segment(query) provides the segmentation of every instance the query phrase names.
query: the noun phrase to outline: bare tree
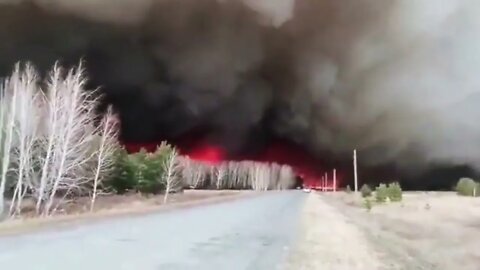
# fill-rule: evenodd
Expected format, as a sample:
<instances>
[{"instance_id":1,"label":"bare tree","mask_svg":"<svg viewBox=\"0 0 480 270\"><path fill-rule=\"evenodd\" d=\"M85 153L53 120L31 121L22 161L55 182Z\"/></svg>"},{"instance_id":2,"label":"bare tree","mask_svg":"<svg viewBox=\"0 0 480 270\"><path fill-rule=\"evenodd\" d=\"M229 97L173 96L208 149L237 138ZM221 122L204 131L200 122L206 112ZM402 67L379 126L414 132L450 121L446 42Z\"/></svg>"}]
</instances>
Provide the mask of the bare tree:
<instances>
[{"instance_id":1,"label":"bare tree","mask_svg":"<svg viewBox=\"0 0 480 270\"><path fill-rule=\"evenodd\" d=\"M179 178L178 172L179 168L178 155L177 151L173 148L168 154L167 158L165 160L163 165L164 177L164 181L166 184L164 199L164 204L167 203L169 193L173 191L177 191L181 189L183 184L180 176Z\"/></svg>"},{"instance_id":2,"label":"bare tree","mask_svg":"<svg viewBox=\"0 0 480 270\"><path fill-rule=\"evenodd\" d=\"M48 186L47 193L47 201L42 213L44 215L49 215L57 190L61 183L62 178L64 175L64 170L67 155L68 147L73 136L73 132L75 124L74 119L78 104L75 102L79 93L76 91L70 96L66 93L67 89L62 76L62 70L57 66L55 66L51 76L51 83L48 90L49 101L54 105L49 108L50 114L53 119L49 133L51 140L48 145L50 146L47 155L52 151L52 167L48 167L50 159L46 159L45 167L52 170L52 180L47 175L47 171L42 175L47 181L40 188L44 191ZM40 195L43 200L43 194ZM38 203L42 201L40 199Z\"/></svg>"},{"instance_id":3,"label":"bare tree","mask_svg":"<svg viewBox=\"0 0 480 270\"><path fill-rule=\"evenodd\" d=\"M7 179L7 175L10 168L12 144L14 132L16 107L16 98L19 86L19 79L16 77L19 76L19 72L14 72L11 78L5 80L4 84L0 88L0 95L1 105L0 112L0 147L1 151L0 186L0 215L4 215L5 205L5 191Z\"/></svg>"},{"instance_id":4,"label":"bare tree","mask_svg":"<svg viewBox=\"0 0 480 270\"><path fill-rule=\"evenodd\" d=\"M237 181L235 184L235 188L243 189L247 189L251 188L251 184L250 182L252 178L252 175L250 169L251 169L254 162L250 161L245 161L238 163L239 167L237 172L238 176L237 177Z\"/></svg>"},{"instance_id":5,"label":"bare tree","mask_svg":"<svg viewBox=\"0 0 480 270\"><path fill-rule=\"evenodd\" d=\"M182 173L183 177L185 181L185 184L189 186L191 188L197 188L203 185L203 183L205 179L204 170L201 165L200 162L196 162L192 160L188 157L184 157L181 159Z\"/></svg>"},{"instance_id":6,"label":"bare tree","mask_svg":"<svg viewBox=\"0 0 480 270\"><path fill-rule=\"evenodd\" d=\"M217 176L218 178L218 172L219 166L215 164L216 165L213 165L207 166L208 171L207 176L209 180L208 183L208 188L211 189L218 189L217 186L218 181Z\"/></svg>"},{"instance_id":7,"label":"bare tree","mask_svg":"<svg viewBox=\"0 0 480 270\"><path fill-rule=\"evenodd\" d=\"M194 165L194 171L193 178L194 188L201 188L205 187L206 178L208 173L208 166L200 162L195 162Z\"/></svg>"},{"instance_id":8,"label":"bare tree","mask_svg":"<svg viewBox=\"0 0 480 270\"><path fill-rule=\"evenodd\" d=\"M293 187L293 186L295 182L295 175L292 168L291 167L286 165L282 165L280 169L279 176L279 184L278 189L287 189Z\"/></svg>"},{"instance_id":9,"label":"bare tree","mask_svg":"<svg viewBox=\"0 0 480 270\"><path fill-rule=\"evenodd\" d=\"M38 76L32 65L27 63L23 71L20 71L19 64L17 64L11 79L17 81L18 89L16 97L13 101L16 105L17 112L15 113L16 117L15 134L16 138L14 152L12 153L13 163L15 163L15 170L16 183L10 207L9 215L12 216L21 214L21 207L29 186L28 181L34 177L32 167L33 164L32 159L35 154L34 151L35 142L38 138L38 133L40 122L41 112L38 108L39 104L43 95L38 88Z\"/></svg>"},{"instance_id":10,"label":"bare tree","mask_svg":"<svg viewBox=\"0 0 480 270\"><path fill-rule=\"evenodd\" d=\"M48 89L55 94L50 96L58 106L49 109L57 109L53 113L58 124L55 130L51 131L56 133L53 137L55 141L53 151L54 151L52 168L54 173L48 199L43 210L43 215L49 215L59 188L62 188L66 195L72 189L79 188L81 183L89 181L85 170L85 166L91 157L87 156L89 154L93 156L94 153L89 152L95 132L93 128L94 124L94 110L98 100L94 98L94 91L87 91L84 87L86 80L84 76L81 64L78 68L71 69L63 79L63 72L57 65L53 70L52 80L59 80L51 86L57 90Z\"/></svg>"},{"instance_id":11,"label":"bare tree","mask_svg":"<svg viewBox=\"0 0 480 270\"><path fill-rule=\"evenodd\" d=\"M18 141L17 151L18 165L16 169L17 177L17 183L13 197L17 199L17 213L24 193L27 189L33 192L33 196L36 200L36 213L48 215L58 190L62 189L66 195L73 188L79 188L81 184L92 180L92 174L88 175L86 171L96 151L91 151L95 132L93 110L96 104L96 100L93 96L93 92L85 91L83 87L85 80L82 73L82 68L72 69L65 78L61 69L56 64L46 84L46 96L42 96L36 82L24 85L22 95L17 103L21 105L19 112L17 133ZM36 76L28 76L35 73L32 67L27 65L24 73L26 78L32 78ZM28 115L24 112L30 108L35 108L36 113ZM36 115L40 118L27 121Z\"/></svg>"},{"instance_id":12,"label":"bare tree","mask_svg":"<svg viewBox=\"0 0 480 270\"><path fill-rule=\"evenodd\" d=\"M221 162L223 163L219 164L216 172L217 172L216 180L217 180L216 184L216 188L219 190L224 188L225 186L225 181L227 181L228 173L228 166L225 162Z\"/></svg>"},{"instance_id":13,"label":"bare tree","mask_svg":"<svg viewBox=\"0 0 480 270\"><path fill-rule=\"evenodd\" d=\"M229 174L228 179L228 188L233 189L238 188L239 176L240 167L241 167L240 163L231 161L231 162L228 163Z\"/></svg>"},{"instance_id":14,"label":"bare tree","mask_svg":"<svg viewBox=\"0 0 480 270\"><path fill-rule=\"evenodd\" d=\"M118 119L113 112L112 107L109 107L106 114L103 118L99 128L100 143L98 147L98 151L96 154L97 160L95 168L95 173L93 183L93 188L90 206L90 211L93 211L99 187L104 177L109 176L113 171L115 163L115 154L119 148L119 145L117 140L118 132Z\"/></svg>"},{"instance_id":15,"label":"bare tree","mask_svg":"<svg viewBox=\"0 0 480 270\"><path fill-rule=\"evenodd\" d=\"M38 76L33 66L27 63L23 69L17 64L13 73L0 88L0 214L5 210L5 193L8 182L13 182L12 189L13 193L9 213L12 216L20 214L23 199L27 194L32 196L36 202L36 214L48 215L55 211L69 194L77 194L84 195L93 193L91 207L93 207L101 182L111 169L113 164L113 154L117 146L116 135L118 133L110 110L100 125L95 125L95 108L99 101L95 91L87 91L84 87L86 82L81 65L64 73L62 69L56 64L50 73L43 92L40 88Z\"/></svg>"},{"instance_id":16,"label":"bare tree","mask_svg":"<svg viewBox=\"0 0 480 270\"><path fill-rule=\"evenodd\" d=\"M254 168L254 176L252 180L252 189L260 191L260 190L264 191L268 190L269 184L271 180L271 173L269 165L261 163L255 163Z\"/></svg>"},{"instance_id":17,"label":"bare tree","mask_svg":"<svg viewBox=\"0 0 480 270\"><path fill-rule=\"evenodd\" d=\"M270 177L269 186L268 188L272 190L278 190L282 189L280 187L279 180L280 180L279 175L281 166L276 163L272 163L271 165L270 163Z\"/></svg>"},{"instance_id":18,"label":"bare tree","mask_svg":"<svg viewBox=\"0 0 480 270\"><path fill-rule=\"evenodd\" d=\"M57 128L59 120L60 108L60 100L57 98L61 82L61 77L57 65L54 66L55 71L51 72L49 80L47 83L47 100L44 104L44 111L46 115L45 127L46 139L42 145L45 149L45 157L42 157L40 162L42 166L38 187L35 188L36 194L36 213L39 214L41 213L43 202L44 204L49 176L52 173L50 167L52 160L53 149L55 145Z\"/></svg>"}]
</instances>

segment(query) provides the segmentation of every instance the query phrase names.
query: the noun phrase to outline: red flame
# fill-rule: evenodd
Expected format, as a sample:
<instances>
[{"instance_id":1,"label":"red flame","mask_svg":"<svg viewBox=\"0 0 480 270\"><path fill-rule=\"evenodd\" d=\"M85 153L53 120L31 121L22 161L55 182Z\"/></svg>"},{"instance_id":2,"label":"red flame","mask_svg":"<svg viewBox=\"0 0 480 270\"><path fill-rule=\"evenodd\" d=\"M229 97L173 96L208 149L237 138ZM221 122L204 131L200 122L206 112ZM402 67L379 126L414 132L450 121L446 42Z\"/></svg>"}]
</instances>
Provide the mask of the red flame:
<instances>
[{"instance_id":1,"label":"red flame","mask_svg":"<svg viewBox=\"0 0 480 270\"><path fill-rule=\"evenodd\" d=\"M192 159L206 162L211 163L218 163L222 161L226 160L225 154L222 148L220 147L209 145L200 145L189 151L181 151L181 153L187 156Z\"/></svg>"}]
</instances>

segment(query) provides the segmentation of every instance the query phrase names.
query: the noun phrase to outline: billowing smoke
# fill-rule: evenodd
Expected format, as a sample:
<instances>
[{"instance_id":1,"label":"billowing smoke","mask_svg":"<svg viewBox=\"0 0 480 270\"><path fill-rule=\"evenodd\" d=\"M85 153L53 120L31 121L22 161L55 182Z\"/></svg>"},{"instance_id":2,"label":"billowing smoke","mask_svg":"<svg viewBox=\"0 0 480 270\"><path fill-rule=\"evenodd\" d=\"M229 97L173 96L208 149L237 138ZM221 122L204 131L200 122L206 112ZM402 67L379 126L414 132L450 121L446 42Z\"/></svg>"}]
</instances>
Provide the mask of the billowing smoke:
<instances>
[{"instance_id":1,"label":"billowing smoke","mask_svg":"<svg viewBox=\"0 0 480 270\"><path fill-rule=\"evenodd\" d=\"M29 60L42 69L47 69L58 59L67 65L77 64L80 58L86 59L92 87L101 86L107 95L106 101L114 104L121 113L124 139L131 141L153 141L162 138L174 138L199 129L208 131L211 137L224 143L234 151L242 148L266 133L293 141L317 153L326 152L339 157L350 157L353 148L359 149L362 162L372 165L392 164L405 168L421 169L437 163L480 167L480 97L480 2L476 0L397 0L387 1L365 0L154 0L11 0L0 7L0 73L7 74L16 60Z\"/></svg>"}]
</instances>

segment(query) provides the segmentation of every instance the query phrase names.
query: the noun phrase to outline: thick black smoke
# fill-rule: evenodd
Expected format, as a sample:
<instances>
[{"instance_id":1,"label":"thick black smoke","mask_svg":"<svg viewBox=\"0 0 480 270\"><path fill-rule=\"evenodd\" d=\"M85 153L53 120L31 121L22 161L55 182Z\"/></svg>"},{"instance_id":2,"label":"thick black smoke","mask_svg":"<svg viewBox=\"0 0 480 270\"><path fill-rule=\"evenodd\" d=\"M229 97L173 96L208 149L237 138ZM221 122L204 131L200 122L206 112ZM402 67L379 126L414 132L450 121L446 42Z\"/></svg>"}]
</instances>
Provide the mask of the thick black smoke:
<instances>
[{"instance_id":1,"label":"thick black smoke","mask_svg":"<svg viewBox=\"0 0 480 270\"><path fill-rule=\"evenodd\" d=\"M473 0L394 0L390 1L356 0L333 1L329 0L28 0L4 1L0 8L0 74L8 74L16 61L29 60L45 71L58 59L65 65L77 64L81 57L86 60L92 87L101 86L107 97L106 102L114 104L121 114L124 139L128 141L152 141L175 138L196 130L207 131L214 139L222 141L233 151L244 148L267 134L289 139L317 153L327 152L337 157L350 157L352 149L358 149L363 163L371 165L391 164L416 171L436 164L480 166L480 110L477 105L480 100L480 18L480 2Z\"/></svg>"}]
</instances>

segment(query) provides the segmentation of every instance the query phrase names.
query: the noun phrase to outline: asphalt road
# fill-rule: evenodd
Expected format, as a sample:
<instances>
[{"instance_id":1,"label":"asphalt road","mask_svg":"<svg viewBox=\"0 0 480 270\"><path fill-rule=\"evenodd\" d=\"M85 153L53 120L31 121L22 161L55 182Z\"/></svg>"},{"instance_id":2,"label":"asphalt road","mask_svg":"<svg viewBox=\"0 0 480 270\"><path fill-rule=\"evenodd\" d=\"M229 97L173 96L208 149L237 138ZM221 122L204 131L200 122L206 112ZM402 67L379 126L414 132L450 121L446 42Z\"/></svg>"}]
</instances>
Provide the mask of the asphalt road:
<instances>
[{"instance_id":1,"label":"asphalt road","mask_svg":"<svg viewBox=\"0 0 480 270\"><path fill-rule=\"evenodd\" d=\"M120 270L175 270L179 269L210 270L249 270L253 269L266 270L283 269L282 265L299 230L300 211L306 195L300 191L266 193L258 197L242 199L223 203L143 216L109 220L56 231L45 231L25 235L0 238L0 269L17 270Z\"/></svg>"}]
</instances>

